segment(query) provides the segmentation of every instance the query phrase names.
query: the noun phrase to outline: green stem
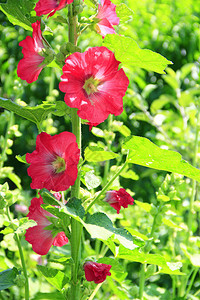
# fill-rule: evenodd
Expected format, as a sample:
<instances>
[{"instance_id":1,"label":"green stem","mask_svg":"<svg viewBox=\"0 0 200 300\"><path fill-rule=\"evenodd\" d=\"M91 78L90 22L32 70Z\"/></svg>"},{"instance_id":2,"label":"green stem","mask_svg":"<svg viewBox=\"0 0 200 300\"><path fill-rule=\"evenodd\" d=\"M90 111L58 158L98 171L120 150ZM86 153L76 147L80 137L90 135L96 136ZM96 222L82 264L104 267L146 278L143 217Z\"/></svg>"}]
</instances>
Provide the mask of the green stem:
<instances>
[{"instance_id":1,"label":"green stem","mask_svg":"<svg viewBox=\"0 0 200 300\"><path fill-rule=\"evenodd\" d=\"M95 203L104 193L112 183L119 175L126 167L128 163L126 160L124 164L121 168L111 179L104 187L101 191L89 205L86 210L86 214L90 209Z\"/></svg>"},{"instance_id":2,"label":"green stem","mask_svg":"<svg viewBox=\"0 0 200 300\"><path fill-rule=\"evenodd\" d=\"M140 273L139 288L139 299L143 300L141 299L143 299L143 295L145 282L145 274L146 264L142 264L141 267Z\"/></svg>"},{"instance_id":3,"label":"green stem","mask_svg":"<svg viewBox=\"0 0 200 300\"><path fill-rule=\"evenodd\" d=\"M93 300L94 298L94 297L100 288L103 283L103 282L99 284L98 284L91 295L88 300Z\"/></svg>"},{"instance_id":4,"label":"green stem","mask_svg":"<svg viewBox=\"0 0 200 300\"><path fill-rule=\"evenodd\" d=\"M81 240L82 230L83 226L79 222L72 218L71 219L71 237L70 241L71 245L71 256L73 260L71 271L71 281L70 300L80 300L81 297L80 292L80 280L78 277L78 271L80 266L81 250ZM77 109L71 108L72 128L72 132L76 137L76 141L81 152L81 121L77 114ZM76 31L76 16L73 16L73 3L68 5L68 12L69 36L69 40L72 44L76 45L77 36ZM71 189L71 197L79 198L80 188L80 169L78 172L77 178L74 184Z\"/></svg>"},{"instance_id":5,"label":"green stem","mask_svg":"<svg viewBox=\"0 0 200 300\"><path fill-rule=\"evenodd\" d=\"M196 276L199 269L200 268L196 267L193 272L192 277L190 281L190 283L185 294L184 300L185 299L187 299L187 297L191 289L194 282Z\"/></svg>"},{"instance_id":6,"label":"green stem","mask_svg":"<svg viewBox=\"0 0 200 300\"><path fill-rule=\"evenodd\" d=\"M25 279L25 300L29 300L29 284L27 272L26 267L25 261L22 248L21 245L18 235L19 234L14 233L15 238L18 248L20 256L23 272ZM12 224L12 219L10 213L9 207L7 205L6 210L6 211L9 221L11 222L11 226L14 231L14 228Z\"/></svg>"},{"instance_id":7,"label":"green stem","mask_svg":"<svg viewBox=\"0 0 200 300\"><path fill-rule=\"evenodd\" d=\"M145 283L145 275L147 264L142 264L141 267L140 275L139 288L139 299L141 300L143 299L143 295ZM154 217L152 228L150 233L149 238L152 238L154 234L156 227L156 222L161 210L162 210L162 203L159 204L158 210ZM151 244L152 246L153 239L151 239L146 245L144 249L144 251L147 255L151 249Z\"/></svg>"}]
</instances>

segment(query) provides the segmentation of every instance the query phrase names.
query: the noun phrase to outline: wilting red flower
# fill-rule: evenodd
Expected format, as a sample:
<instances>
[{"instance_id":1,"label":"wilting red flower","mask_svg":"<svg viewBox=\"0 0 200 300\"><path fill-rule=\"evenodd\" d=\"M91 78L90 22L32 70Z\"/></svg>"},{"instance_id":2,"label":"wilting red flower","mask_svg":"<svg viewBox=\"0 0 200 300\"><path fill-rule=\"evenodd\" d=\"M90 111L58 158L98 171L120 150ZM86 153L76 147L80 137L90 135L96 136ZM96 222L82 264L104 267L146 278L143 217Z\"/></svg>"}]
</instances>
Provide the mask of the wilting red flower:
<instances>
[{"instance_id":1,"label":"wilting red flower","mask_svg":"<svg viewBox=\"0 0 200 300\"><path fill-rule=\"evenodd\" d=\"M32 178L31 189L40 189L44 188L58 192L58 191L62 191L67 190L70 186L74 184L77 177L78 172L77 167L79 161L80 151L76 142L76 137L73 133L67 132L63 132L57 135L52 136L42 131L37 137L36 142L36 150L31 153L26 153L26 160L30 165L27 171L29 176Z\"/></svg>"},{"instance_id":2,"label":"wilting red flower","mask_svg":"<svg viewBox=\"0 0 200 300\"><path fill-rule=\"evenodd\" d=\"M84 266L85 276L87 281L93 281L97 284L102 283L106 278L106 277L111 275L111 273L109 272L112 266L110 265L89 261L84 264Z\"/></svg>"},{"instance_id":3,"label":"wilting red flower","mask_svg":"<svg viewBox=\"0 0 200 300\"><path fill-rule=\"evenodd\" d=\"M22 80L26 80L28 82L26 83L31 83L37 80L39 75L41 71L45 66L46 65L41 62L43 62L45 58L39 54L45 48L43 42L43 38L41 32L40 25L40 21L36 21L36 22L32 24L33 32L32 37L27 35L26 39L22 40L19 44L19 46L23 47L22 52L24 56L19 62L17 69L17 74Z\"/></svg>"},{"instance_id":4,"label":"wilting red flower","mask_svg":"<svg viewBox=\"0 0 200 300\"><path fill-rule=\"evenodd\" d=\"M114 4L109 0L100 0L100 4L98 6L98 13L96 17L99 21L98 22L95 26L96 31L100 34L101 34L103 38L104 38L106 34L114 34L115 32L115 28L114 30L113 25L118 25L120 20L117 16L116 11L116 5Z\"/></svg>"},{"instance_id":5,"label":"wilting red flower","mask_svg":"<svg viewBox=\"0 0 200 300\"><path fill-rule=\"evenodd\" d=\"M57 11L62 9L68 4L72 3L75 0L39 0L37 3L35 9L37 17L38 16L49 14L48 17L53 16L56 12Z\"/></svg>"},{"instance_id":6,"label":"wilting red flower","mask_svg":"<svg viewBox=\"0 0 200 300\"><path fill-rule=\"evenodd\" d=\"M123 97L128 87L129 81L122 68L118 70L120 62L115 59L113 52L105 47L94 47L83 53L74 53L65 59L65 64L63 68L63 73L59 87L62 92L66 93L64 99L67 105L74 108L78 108L78 114L80 118L88 120L91 123L96 125L102 122L107 118L109 114L113 114L116 116L121 114L123 110Z\"/></svg>"},{"instance_id":7,"label":"wilting red flower","mask_svg":"<svg viewBox=\"0 0 200 300\"><path fill-rule=\"evenodd\" d=\"M41 198L33 198L31 202L31 204L29 208L29 212L27 216L28 218L37 222L37 225L26 230L25 239L25 240L29 242L32 246L33 251L40 255L46 255L52 245L61 247L62 246L68 243L68 239L63 231L58 233L51 230L45 229L45 227L49 226L53 223L46 218L49 217L56 217L50 213L44 210L41 206L42 203L43 205L43 200L41 196L39 197Z\"/></svg>"},{"instance_id":8,"label":"wilting red flower","mask_svg":"<svg viewBox=\"0 0 200 300\"><path fill-rule=\"evenodd\" d=\"M125 189L121 188L120 187L119 191L114 190L106 192L106 196L105 201L109 203L114 209L116 209L118 214L119 214L121 207L127 208L130 203L131 206L134 202L134 199L131 197L129 193L127 193Z\"/></svg>"}]
</instances>

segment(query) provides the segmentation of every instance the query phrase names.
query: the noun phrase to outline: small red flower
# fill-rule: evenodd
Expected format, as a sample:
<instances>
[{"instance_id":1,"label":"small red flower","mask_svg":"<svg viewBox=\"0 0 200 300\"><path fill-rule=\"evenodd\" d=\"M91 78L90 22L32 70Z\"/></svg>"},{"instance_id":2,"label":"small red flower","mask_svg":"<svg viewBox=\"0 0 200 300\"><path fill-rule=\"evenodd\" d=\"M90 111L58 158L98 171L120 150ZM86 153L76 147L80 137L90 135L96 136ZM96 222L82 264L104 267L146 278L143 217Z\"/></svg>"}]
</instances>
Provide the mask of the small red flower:
<instances>
[{"instance_id":1,"label":"small red flower","mask_svg":"<svg viewBox=\"0 0 200 300\"><path fill-rule=\"evenodd\" d=\"M83 53L74 53L65 59L65 64L63 68L63 73L59 87L62 92L66 93L64 99L67 105L74 108L78 108L78 114L80 118L88 120L91 123L96 125L102 122L107 118L109 114L113 114L116 116L121 114L123 110L123 97L128 87L129 81L122 68L118 70L120 62L115 59L113 52L105 47L94 47Z\"/></svg>"},{"instance_id":2,"label":"small red flower","mask_svg":"<svg viewBox=\"0 0 200 300\"><path fill-rule=\"evenodd\" d=\"M96 17L99 21L96 25L95 28L98 33L102 35L103 39L104 38L106 34L114 34L115 32L115 28L114 30L113 25L118 25L120 20L117 16L116 11L116 5L115 5L109 0L101 0L99 5L98 6L98 13Z\"/></svg>"},{"instance_id":3,"label":"small red flower","mask_svg":"<svg viewBox=\"0 0 200 300\"><path fill-rule=\"evenodd\" d=\"M31 189L40 189L44 188L58 192L58 191L62 191L67 190L70 186L74 184L77 177L78 172L77 167L79 161L80 151L76 142L76 137L73 133L67 132L63 132L57 135L52 136L42 131L37 137L36 142L36 150L31 153L26 153L26 160L30 165L27 171L29 176L32 178Z\"/></svg>"},{"instance_id":4,"label":"small red flower","mask_svg":"<svg viewBox=\"0 0 200 300\"><path fill-rule=\"evenodd\" d=\"M72 3L75 0L39 0L37 3L35 9L37 17L38 16L49 14L48 17L53 16L56 12L57 11L62 9L68 4Z\"/></svg>"},{"instance_id":5,"label":"small red flower","mask_svg":"<svg viewBox=\"0 0 200 300\"><path fill-rule=\"evenodd\" d=\"M27 216L28 218L37 222L37 225L26 230L25 239L25 240L29 242L32 246L33 251L40 255L46 255L52 245L61 247L62 246L68 243L68 239L63 231L58 233L58 232L55 233L51 230L46 229L44 228L52 224L47 218L48 217L56 217L50 213L44 210L41 206L42 203L43 205L43 200L41 196L39 197L41 198L33 198L31 202L31 204L29 208L29 212Z\"/></svg>"},{"instance_id":6,"label":"small red flower","mask_svg":"<svg viewBox=\"0 0 200 300\"><path fill-rule=\"evenodd\" d=\"M114 209L116 209L118 214L119 214L121 207L127 208L129 204L131 205L134 203L134 199L130 196L130 194L126 192L126 190L122 188L120 188L119 191L117 191L115 190L106 192L106 196L105 201L109 203Z\"/></svg>"},{"instance_id":7,"label":"small red flower","mask_svg":"<svg viewBox=\"0 0 200 300\"><path fill-rule=\"evenodd\" d=\"M106 277L111 275L111 273L109 272L112 266L110 265L89 261L84 264L84 266L85 276L87 281L93 281L97 284L102 283L106 278Z\"/></svg>"},{"instance_id":8,"label":"small red flower","mask_svg":"<svg viewBox=\"0 0 200 300\"><path fill-rule=\"evenodd\" d=\"M33 32L32 37L27 35L26 39L22 40L19 44L19 46L23 47L22 52L24 56L19 62L17 69L17 74L22 80L26 80L28 82L26 83L31 83L37 80L39 75L41 71L45 66L43 62L45 58L39 54L45 48L43 42L43 38L41 32L40 25L40 21L36 21L36 22L32 24Z\"/></svg>"}]
</instances>

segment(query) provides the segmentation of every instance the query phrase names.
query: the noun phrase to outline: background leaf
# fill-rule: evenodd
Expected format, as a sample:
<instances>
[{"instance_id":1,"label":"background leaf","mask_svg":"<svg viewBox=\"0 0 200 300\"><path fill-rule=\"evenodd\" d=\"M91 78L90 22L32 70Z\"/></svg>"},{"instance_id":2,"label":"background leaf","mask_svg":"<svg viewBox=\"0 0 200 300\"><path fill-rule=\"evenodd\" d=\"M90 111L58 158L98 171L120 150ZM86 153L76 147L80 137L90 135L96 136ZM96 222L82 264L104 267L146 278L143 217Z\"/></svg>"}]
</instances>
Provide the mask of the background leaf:
<instances>
[{"instance_id":1,"label":"background leaf","mask_svg":"<svg viewBox=\"0 0 200 300\"><path fill-rule=\"evenodd\" d=\"M44 266L39 265L37 266L39 270L50 284L54 286L54 287L60 291L62 290L62 289L68 281L68 279L65 275L64 273L59 270L54 269Z\"/></svg>"},{"instance_id":2,"label":"background leaf","mask_svg":"<svg viewBox=\"0 0 200 300\"><path fill-rule=\"evenodd\" d=\"M17 104L9 99L5 99L0 97L0 106L10 111L12 111L18 115L28 120L37 124L44 120L48 114L55 111L56 107L56 105L54 104L45 103L38 105L34 107L26 106L21 106Z\"/></svg>"},{"instance_id":3,"label":"background leaf","mask_svg":"<svg viewBox=\"0 0 200 300\"><path fill-rule=\"evenodd\" d=\"M144 137L132 136L123 146L124 149L128 149L130 150L128 158L128 162L159 170L162 170L170 172L178 173L188 177L196 180L200 182L200 170L194 167L184 160L183 160L181 155L177 152L169 150L162 149L155 145L151 141Z\"/></svg>"},{"instance_id":4,"label":"background leaf","mask_svg":"<svg viewBox=\"0 0 200 300\"><path fill-rule=\"evenodd\" d=\"M162 74L166 73L164 71L168 64L173 64L164 57L157 53L147 49L141 49L136 42L132 39L128 37L120 36L116 34L107 34L104 40L103 45L115 52L115 58L121 62L124 66L129 67L137 67L145 69L149 71L153 71Z\"/></svg>"},{"instance_id":5,"label":"background leaf","mask_svg":"<svg viewBox=\"0 0 200 300\"><path fill-rule=\"evenodd\" d=\"M90 146L86 148L84 153L85 159L86 160L90 162L97 162L104 161L108 160L113 159L119 156L119 155L113 152L108 151L104 151L104 149L99 147L91 146Z\"/></svg>"},{"instance_id":6,"label":"background leaf","mask_svg":"<svg viewBox=\"0 0 200 300\"><path fill-rule=\"evenodd\" d=\"M1 3L0 6L0 10L7 15L8 18L10 22L14 25L18 25L26 29L27 30L32 30L31 24L35 22L38 18L37 17L33 17L29 14L33 9L37 0L7 0L7 2L5 3Z\"/></svg>"},{"instance_id":7,"label":"background leaf","mask_svg":"<svg viewBox=\"0 0 200 300\"><path fill-rule=\"evenodd\" d=\"M0 290L3 290L8 288L14 285L15 285L15 281L14 281L16 278L18 274L18 270L14 267L15 268L10 269L0 272Z\"/></svg>"}]
</instances>

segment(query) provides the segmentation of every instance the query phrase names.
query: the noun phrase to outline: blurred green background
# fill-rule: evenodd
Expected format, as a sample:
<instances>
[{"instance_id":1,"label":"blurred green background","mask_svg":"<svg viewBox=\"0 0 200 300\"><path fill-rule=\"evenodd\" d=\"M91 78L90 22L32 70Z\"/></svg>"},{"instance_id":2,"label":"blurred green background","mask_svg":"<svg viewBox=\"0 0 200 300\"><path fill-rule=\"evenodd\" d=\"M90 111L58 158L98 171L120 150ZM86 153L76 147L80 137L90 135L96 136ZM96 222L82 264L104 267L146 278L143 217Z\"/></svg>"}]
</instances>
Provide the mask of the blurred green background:
<instances>
[{"instance_id":1,"label":"blurred green background","mask_svg":"<svg viewBox=\"0 0 200 300\"><path fill-rule=\"evenodd\" d=\"M115 152L120 151L122 141L131 134L146 137L162 148L178 151L184 159L198 167L199 153L194 157L195 140L197 131L200 90L199 64L200 60L200 2L195 0L184 1L180 0L131 0L123 1L134 13L122 19L119 26L116 30L119 34L132 37L142 49L149 49L161 54L173 63L166 71L166 75L162 75L136 68L125 69L130 81L129 87L124 100L124 112L118 117L111 117L90 132L87 125L83 125L83 149L90 144L97 144ZM62 72L58 69L48 67L43 70L36 82L29 84L19 78L16 73L17 65L22 56L21 47L17 44L31 33L18 26L13 26L4 14L0 11L0 97L11 99L20 104L34 106L46 101L53 103L59 100L63 101L65 95L59 91L58 86ZM171 199L166 205L166 219L172 221L174 225L165 224L162 220L157 225L157 239L153 245L152 251L163 256L170 261L180 261L184 264L183 272L190 273L198 266L191 262L190 255L199 253L200 241L200 226L199 221L200 203L197 185L196 201L194 206L195 214L192 225L193 239L187 245L184 232L187 228L187 219L192 190L192 180L179 176L172 176L168 182L168 189L165 193L175 192L179 201ZM30 190L30 179L27 175L26 166L17 160L14 156L33 151L38 130L35 125L5 110L0 107L0 135L4 137L9 120L11 120L11 127L7 146L5 167L13 167L13 173L17 175L14 179L9 177L10 169L4 168L1 175L0 183L8 182L11 190L15 191L18 203L28 205L35 192ZM158 206L157 192L165 179L166 172L159 171L130 164L129 173L124 174L114 183L113 188L123 187L134 195L134 199ZM108 283L97 295L95 299L136 299L138 294L140 263L127 262L121 262L126 272L126 279L114 283L109 278ZM182 278L158 273L154 270L147 279L147 283L145 291L145 299L173 299L175 293L175 299L184 299L184 293L181 289L184 283ZM154 215L135 205L119 215L113 214L113 210L106 206L102 207L118 225L133 228L146 235L150 232ZM45 37L49 42L54 50L58 52L60 47L67 39L67 24L60 24L56 19L57 15L65 16L67 10L61 10L52 18L43 20L50 29L45 31ZM61 117L50 114L41 126L49 135L71 130L70 116ZM124 159L120 156L119 160L113 160L109 163L90 166L85 166L83 172L92 169L104 185L107 178L111 177ZM84 52L89 46L102 46L102 38L94 31L89 28L78 38L78 45ZM1 234L2 241L0 258L6 255L7 262L0 260L0 268L3 270L16 259L15 251ZM30 262L32 277L32 296L43 288L47 291L52 290L46 282L39 283L37 279L38 273L35 267L36 263ZM4 299L21 299L23 292L14 286L10 292L4 291L0 296ZM189 299L199 299L199 294L194 296L200 288L200 280L197 272L191 290L192 295ZM82 21L81 16L89 17L96 12L91 8L84 6L84 10L79 17L80 25ZM94 253L95 245L86 234L87 246L86 253ZM32 249L24 242L29 255L33 255ZM13 206L12 210L15 217L20 215ZM0 215L0 223L3 227L4 217ZM112 3L120 5L121 1L116 0ZM0 141L1 148L4 141L2 137ZM102 211L101 203L97 210ZM108 256L113 253L107 251ZM87 188L82 184L83 189ZM181 230L180 226L186 229Z\"/></svg>"}]
</instances>

